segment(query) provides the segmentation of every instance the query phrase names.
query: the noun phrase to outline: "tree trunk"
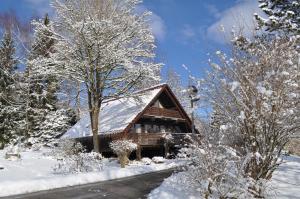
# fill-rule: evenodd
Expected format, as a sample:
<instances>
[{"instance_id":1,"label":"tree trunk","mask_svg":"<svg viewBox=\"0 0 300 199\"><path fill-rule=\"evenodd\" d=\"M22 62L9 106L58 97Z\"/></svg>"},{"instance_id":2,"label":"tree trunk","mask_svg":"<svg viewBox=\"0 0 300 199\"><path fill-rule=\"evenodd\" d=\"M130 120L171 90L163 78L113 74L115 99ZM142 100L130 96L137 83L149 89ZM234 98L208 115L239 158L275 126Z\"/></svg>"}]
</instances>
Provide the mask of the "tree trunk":
<instances>
[{"instance_id":1,"label":"tree trunk","mask_svg":"<svg viewBox=\"0 0 300 199\"><path fill-rule=\"evenodd\" d=\"M79 120L81 115L81 111L80 96L80 84L78 80L77 83L77 88L76 103L76 111L77 117Z\"/></svg>"},{"instance_id":2,"label":"tree trunk","mask_svg":"<svg viewBox=\"0 0 300 199\"><path fill-rule=\"evenodd\" d=\"M94 153L95 152L100 153L100 146L99 148L100 144L98 135L99 115L100 110L99 112L100 109L99 108L94 108L90 113L91 123L93 138Z\"/></svg>"},{"instance_id":3,"label":"tree trunk","mask_svg":"<svg viewBox=\"0 0 300 199\"><path fill-rule=\"evenodd\" d=\"M167 158L169 153L169 146L168 141L165 140L164 147L164 154L165 158Z\"/></svg>"},{"instance_id":4,"label":"tree trunk","mask_svg":"<svg viewBox=\"0 0 300 199\"><path fill-rule=\"evenodd\" d=\"M138 144L136 151L136 158L139 162L142 158L141 153L141 146Z\"/></svg>"}]
</instances>

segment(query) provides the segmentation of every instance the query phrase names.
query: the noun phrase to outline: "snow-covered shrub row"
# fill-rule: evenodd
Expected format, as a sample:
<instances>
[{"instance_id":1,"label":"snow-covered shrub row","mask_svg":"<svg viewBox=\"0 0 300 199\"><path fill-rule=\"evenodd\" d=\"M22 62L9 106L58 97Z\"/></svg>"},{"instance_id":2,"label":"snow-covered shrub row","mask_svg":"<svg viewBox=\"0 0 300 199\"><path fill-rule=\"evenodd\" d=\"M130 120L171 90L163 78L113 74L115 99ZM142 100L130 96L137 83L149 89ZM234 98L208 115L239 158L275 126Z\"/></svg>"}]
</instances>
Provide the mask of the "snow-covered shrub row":
<instances>
[{"instance_id":1,"label":"snow-covered shrub row","mask_svg":"<svg viewBox=\"0 0 300 199\"><path fill-rule=\"evenodd\" d=\"M52 152L52 154L58 161L58 162L54 167L53 169L54 173L72 173L85 172L98 171L102 169L102 161L100 161L104 158L98 153L93 152L89 153L86 153L86 151L84 147L79 143L71 140L62 140L58 145Z\"/></svg>"},{"instance_id":2,"label":"snow-covered shrub row","mask_svg":"<svg viewBox=\"0 0 300 199\"><path fill-rule=\"evenodd\" d=\"M133 151L137 148L137 144L133 143L132 140L117 140L110 143L110 147L113 151L118 157L122 168L126 166L125 165L129 163L129 161L128 157L132 151Z\"/></svg>"}]
</instances>

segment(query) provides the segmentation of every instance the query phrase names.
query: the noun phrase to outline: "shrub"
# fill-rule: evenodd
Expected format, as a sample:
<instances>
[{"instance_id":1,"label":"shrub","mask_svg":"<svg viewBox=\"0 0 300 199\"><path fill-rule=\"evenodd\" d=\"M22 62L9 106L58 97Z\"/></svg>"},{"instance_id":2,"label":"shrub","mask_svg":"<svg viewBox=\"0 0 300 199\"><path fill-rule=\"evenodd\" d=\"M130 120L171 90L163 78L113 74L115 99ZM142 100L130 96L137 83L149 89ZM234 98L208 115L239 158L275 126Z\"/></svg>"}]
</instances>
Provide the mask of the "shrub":
<instances>
[{"instance_id":1,"label":"shrub","mask_svg":"<svg viewBox=\"0 0 300 199\"><path fill-rule=\"evenodd\" d=\"M59 143L58 142L58 147L55 148L52 153L53 153L54 157L58 160L58 163L54 166L53 171L54 169L54 173L72 173L85 172L98 171L102 169L102 164L101 160L103 159L101 155L101 154L96 153L94 152L90 153L86 153L86 151L84 147L79 143L71 140L65 140Z\"/></svg>"},{"instance_id":2,"label":"shrub","mask_svg":"<svg viewBox=\"0 0 300 199\"><path fill-rule=\"evenodd\" d=\"M135 150L137 148L137 144L133 143L132 140L115 140L117 141L113 141L110 145L110 147L116 155L117 155L122 168L124 168L129 162L128 156L129 156L131 152Z\"/></svg>"},{"instance_id":3,"label":"shrub","mask_svg":"<svg viewBox=\"0 0 300 199\"><path fill-rule=\"evenodd\" d=\"M199 191L202 197L207 199L220 198L233 198L237 199L248 198L254 198L258 195L263 196L267 195L269 190L267 181L263 179L256 181L246 175L243 170L243 167L248 160L238 156L235 150L227 146L221 145L213 145L204 140L202 140L192 139L188 147L181 149L181 156L187 158L187 164L184 168L184 172L182 174L182 183L187 190L195 190ZM254 187L254 189L249 189L249 187Z\"/></svg>"}]
</instances>

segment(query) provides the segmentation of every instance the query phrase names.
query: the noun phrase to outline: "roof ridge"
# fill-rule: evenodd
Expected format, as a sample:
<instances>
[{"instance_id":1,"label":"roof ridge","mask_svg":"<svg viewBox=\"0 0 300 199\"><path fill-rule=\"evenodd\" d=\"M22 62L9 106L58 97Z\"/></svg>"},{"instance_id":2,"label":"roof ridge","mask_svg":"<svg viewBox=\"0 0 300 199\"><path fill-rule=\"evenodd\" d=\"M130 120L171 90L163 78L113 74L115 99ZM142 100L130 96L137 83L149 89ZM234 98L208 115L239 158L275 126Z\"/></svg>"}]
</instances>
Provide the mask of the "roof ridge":
<instances>
[{"instance_id":1,"label":"roof ridge","mask_svg":"<svg viewBox=\"0 0 300 199\"><path fill-rule=\"evenodd\" d=\"M132 95L126 96L118 96L120 97L109 99L102 102L105 103L106 103L117 100L128 97L133 97L135 93L136 94L143 93L149 91L162 87L167 86L167 83L163 83L159 84L146 88L132 92Z\"/></svg>"}]
</instances>

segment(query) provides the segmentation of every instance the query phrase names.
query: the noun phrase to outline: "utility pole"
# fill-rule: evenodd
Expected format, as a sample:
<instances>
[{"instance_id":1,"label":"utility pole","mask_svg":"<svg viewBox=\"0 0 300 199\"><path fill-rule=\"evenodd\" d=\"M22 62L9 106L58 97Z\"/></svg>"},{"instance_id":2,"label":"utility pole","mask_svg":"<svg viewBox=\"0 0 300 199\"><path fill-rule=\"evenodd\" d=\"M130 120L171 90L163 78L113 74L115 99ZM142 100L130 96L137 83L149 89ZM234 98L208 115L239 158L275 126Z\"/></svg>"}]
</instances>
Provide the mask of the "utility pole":
<instances>
[{"instance_id":1,"label":"utility pole","mask_svg":"<svg viewBox=\"0 0 300 199\"><path fill-rule=\"evenodd\" d=\"M189 92L189 96L191 100L191 113L192 129L192 133L194 136L195 132L194 117L194 102L196 102L200 100L201 99L197 96L198 92L198 88L197 90L196 86L190 85L188 90Z\"/></svg>"}]
</instances>

